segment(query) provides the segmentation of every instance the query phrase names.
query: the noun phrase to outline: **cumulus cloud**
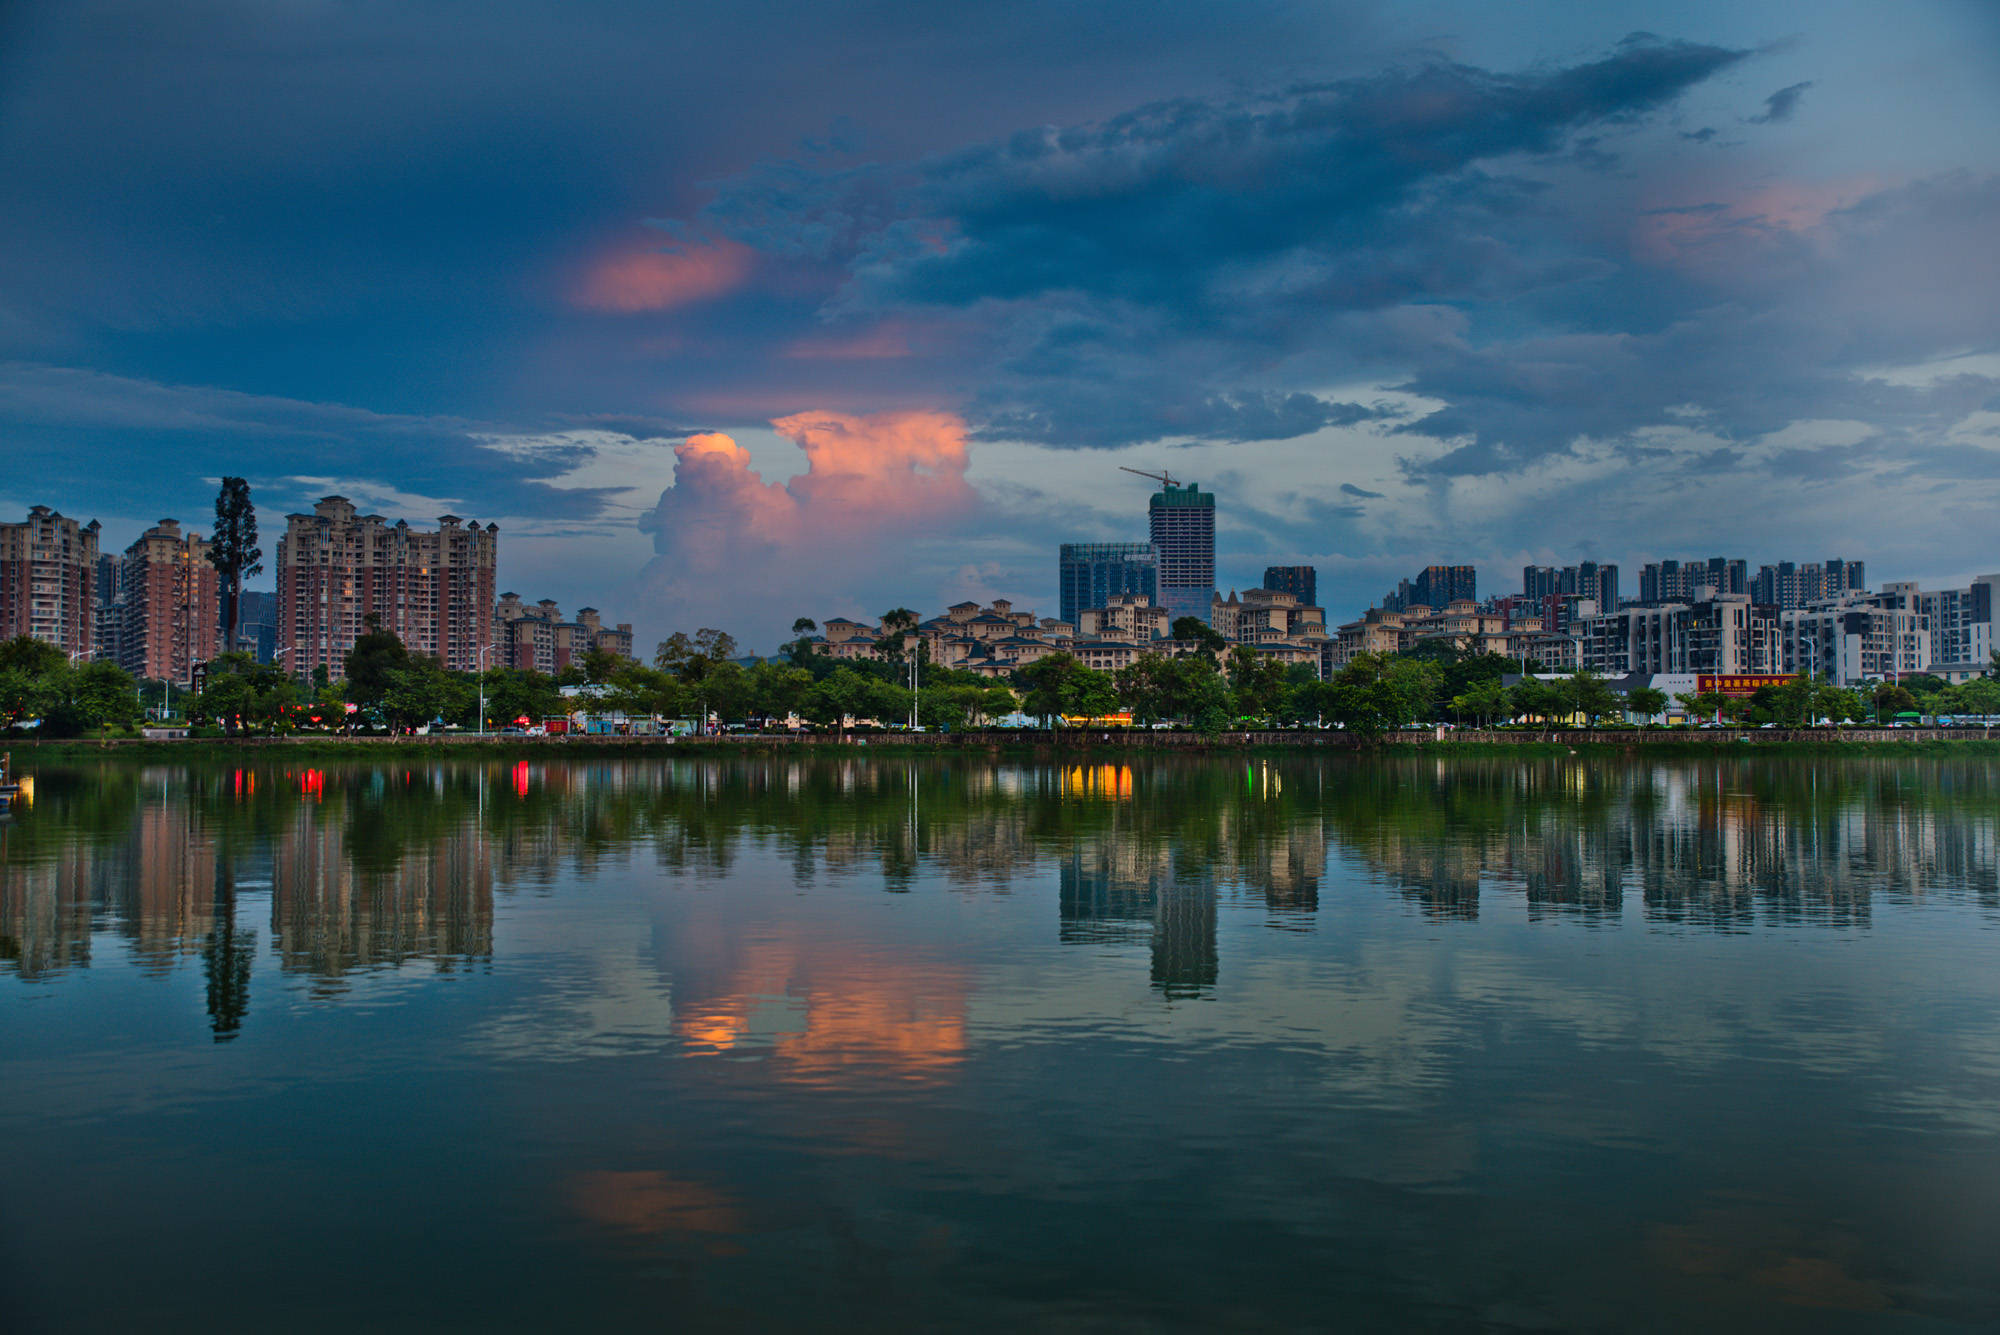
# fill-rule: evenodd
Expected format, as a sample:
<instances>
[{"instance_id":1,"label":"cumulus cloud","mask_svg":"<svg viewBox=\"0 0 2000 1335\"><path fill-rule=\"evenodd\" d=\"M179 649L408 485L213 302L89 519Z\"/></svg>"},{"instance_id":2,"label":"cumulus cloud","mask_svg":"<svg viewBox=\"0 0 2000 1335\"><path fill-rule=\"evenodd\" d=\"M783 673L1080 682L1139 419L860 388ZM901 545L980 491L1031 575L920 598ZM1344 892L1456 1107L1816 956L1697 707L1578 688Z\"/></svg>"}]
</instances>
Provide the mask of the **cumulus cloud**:
<instances>
[{"instance_id":1,"label":"cumulus cloud","mask_svg":"<svg viewBox=\"0 0 2000 1335\"><path fill-rule=\"evenodd\" d=\"M797 615L867 612L875 594L908 601L912 544L953 530L977 505L965 475L969 459L965 422L951 413L919 411L859 415L813 410L775 419L771 427L804 451L807 469L785 482L768 481L753 468L749 452L725 433L694 434L675 447L675 479L638 523L652 537L657 554L638 581L648 614L665 625L721 625L758 638L768 648Z\"/></svg>"}]
</instances>

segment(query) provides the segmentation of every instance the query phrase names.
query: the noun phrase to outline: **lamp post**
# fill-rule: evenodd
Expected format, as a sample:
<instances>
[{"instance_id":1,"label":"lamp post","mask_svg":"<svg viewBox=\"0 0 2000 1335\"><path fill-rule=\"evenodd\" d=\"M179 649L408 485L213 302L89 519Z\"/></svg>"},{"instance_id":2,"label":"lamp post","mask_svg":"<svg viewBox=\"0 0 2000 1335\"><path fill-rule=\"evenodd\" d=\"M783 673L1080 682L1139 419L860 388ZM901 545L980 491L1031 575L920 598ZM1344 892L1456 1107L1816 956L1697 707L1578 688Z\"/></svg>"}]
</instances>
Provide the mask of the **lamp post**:
<instances>
[{"instance_id":1,"label":"lamp post","mask_svg":"<svg viewBox=\"0 0 2000 1335\"><path fill-rule=\"evenodd\" d=\"M488 650L498 647L497 642L489 642L479 646L478 657L479 668L478 677L479 702L478 707L477 735L483 737L485 733L485 696L484 685L485 657Z\"/></svg>"}]
</instances>

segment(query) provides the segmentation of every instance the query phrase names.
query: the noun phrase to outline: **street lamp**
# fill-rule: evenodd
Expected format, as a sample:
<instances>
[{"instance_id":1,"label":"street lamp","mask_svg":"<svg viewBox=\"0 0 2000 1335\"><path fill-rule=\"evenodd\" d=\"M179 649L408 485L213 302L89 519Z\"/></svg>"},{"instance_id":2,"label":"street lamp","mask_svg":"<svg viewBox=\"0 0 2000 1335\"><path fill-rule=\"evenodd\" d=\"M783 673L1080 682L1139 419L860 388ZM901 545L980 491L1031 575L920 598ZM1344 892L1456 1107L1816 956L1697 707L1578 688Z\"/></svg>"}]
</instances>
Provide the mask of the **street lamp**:
<instances>
[{"instance_id":1,"label":"street lamp","mask_svg":"<svg viewBox=\"0 0 2000 1335\"><path fill-rule=\"evenodd\" d=\"M485 735L485 721L484 660L488 650L498 647L497 641L480 645L477 660L480 667L477 674L479 695L477 730L477 735L481 737Z\"/></svg>"}]
</instances>

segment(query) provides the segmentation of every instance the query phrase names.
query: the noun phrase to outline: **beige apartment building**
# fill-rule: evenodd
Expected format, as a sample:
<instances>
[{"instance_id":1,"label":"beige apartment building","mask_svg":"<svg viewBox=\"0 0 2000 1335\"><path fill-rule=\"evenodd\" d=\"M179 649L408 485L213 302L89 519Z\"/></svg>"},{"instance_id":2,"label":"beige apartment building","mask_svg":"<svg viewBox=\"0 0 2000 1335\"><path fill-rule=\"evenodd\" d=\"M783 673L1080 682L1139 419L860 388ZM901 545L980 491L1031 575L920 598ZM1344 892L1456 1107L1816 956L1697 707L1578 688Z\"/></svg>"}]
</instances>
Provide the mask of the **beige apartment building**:
<instances>
[{"instance_id":1,"label":"beige apartment building","mask_svg":"<svg viewBox=\"0 0 2000 1335\"><path fill-rule=\"evenodd\" d=\"M1336 672L1360 653L1387 654L1407 650L1427 641L1442 639L1467 652L1509 655L1514 647L1507 630L1507 619L1503 614L1482 612L1475 601L1460 598L1439 609L1420 604L1398 611L1370 607L1359 620L1338 626L1329 648L1328 667Z\"/></svg>"},{"instance_id":2,"label":"beige apartment building","mask_svg":"<svg viewBox=\"0 0 2000 1335\"><path fill-rule=\"evenodd\" d=\"M556 602L547 598L528 605L516 592L503 593L495 609L493 638L497 649L488 654L488 664L503 664L520 669L530 669L551 675L561 672L595 649L625 658L632 658L633 634L630 622L607 628L596 608L581 608L573 621L564 619Z\"/></svg>"},{"instance_id":3,"label":"beige apartment building","mask_svg":"<svg viewBox=\"0 0 2000 1335\"><path fill-rule=\"evenodd\" d=\"M395 633L412 653L435 657L449 670L474 671L492 662L498 527L442 515L435 530L419 530L404 520L391 524L379 515L360 514L348 499L331 495L317 502L311 514L292 513L276 548L279 655L287 670L302 677L323 666L335 679L343 675L345 658L373 616L382 629Z\"/></svg>"},{"instance_id":4,"label":"beige apartment building","mask_svg":"<svg viewBox=\"0 0 2000 1335\"><path fill-rule=\"evenodd\" d=\"M100 526L94 519L86 525L39 504L19 523L0 523L0 640L26 636L55 645L73 657L90 657L95 647L96 574Z\"/></svg>"}]
</instances>

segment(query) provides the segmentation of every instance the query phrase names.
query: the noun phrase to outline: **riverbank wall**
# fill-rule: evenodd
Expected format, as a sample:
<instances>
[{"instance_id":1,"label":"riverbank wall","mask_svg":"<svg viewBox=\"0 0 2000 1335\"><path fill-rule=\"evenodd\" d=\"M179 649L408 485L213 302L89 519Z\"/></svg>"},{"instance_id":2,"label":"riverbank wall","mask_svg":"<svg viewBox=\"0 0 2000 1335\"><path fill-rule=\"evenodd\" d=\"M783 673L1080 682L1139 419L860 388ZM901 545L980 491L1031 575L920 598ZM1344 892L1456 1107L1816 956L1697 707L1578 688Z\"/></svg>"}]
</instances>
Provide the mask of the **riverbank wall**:
<instances>
[{"instance_id":1,"label":"riverbank wall","mask_svg":"<svg viewBox=\"0 0 2000 1335\"><path fill-rule=\"evenodd\" d=\"M274 737L12 741L0 745L22 759L111 753L186 758L202 755L472 754L538 757L602 754L739 754L758 751L888 751L893 753L1143 751L1172 754L1236 750L1431 753L1444 754L1522 750L1714 753L1720 748L1741 752L1943 749L2000 752L2000 730L1913 728L1793 729L1404 730L1371 739L1337 730L1232 730L1215 733L1083 728L1054 730L974 730L952 733L738 734L706 738L639 738L610 736L502 737L453 734L431 737Z\"/></svg>"}]
</instances>

